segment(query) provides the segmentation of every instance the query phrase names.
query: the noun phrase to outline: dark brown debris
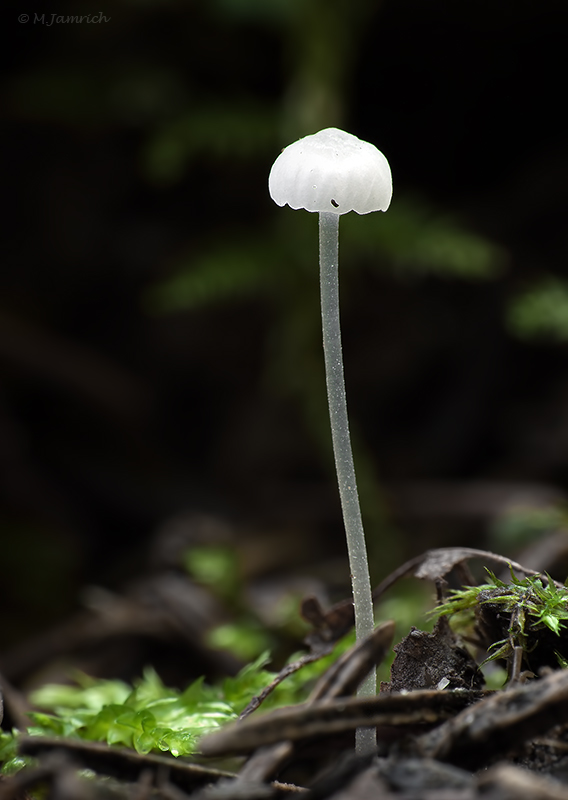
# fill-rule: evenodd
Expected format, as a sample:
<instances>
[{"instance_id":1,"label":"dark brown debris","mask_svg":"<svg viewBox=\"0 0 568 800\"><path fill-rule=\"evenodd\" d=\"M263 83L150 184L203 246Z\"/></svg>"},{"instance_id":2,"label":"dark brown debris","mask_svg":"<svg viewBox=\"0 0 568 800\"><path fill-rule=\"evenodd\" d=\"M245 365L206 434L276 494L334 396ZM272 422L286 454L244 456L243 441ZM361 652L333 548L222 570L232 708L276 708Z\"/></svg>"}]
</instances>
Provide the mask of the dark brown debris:
<instances>
[{"instance_id":1,"label":"dark brown debris","mask_svg":"<svg viewBox=\"0 0 568 800\"><path fill-rule=\"evenodd\" d=\"M547 776L532 773L525 769L506 763L500 763L479 776L478 785L484 797L488 800L537 800L568 800L568 787L558 781Z\"/></svg>"},{"instance_id":2,"label":"dark brown debris","mask_svg":"<svg viewBox=\"0 0 568 800\"><path fill-rule=\"evenodd\" d=\"M485 564L491 564L508 570L511 566L515 572L528 576L540 575L539 571L525 567L517 562L502 555L479 549L464 547L449 547L429 550L405 563L387 576L373 591L373 598L376 600L403 577L412 576L424 580L435 582L446 577L450 572L472 560L480 560ZM556 584L561 587L561 583Z\"/></svg>"},{"instance_id":3,"label":"dark brown debris","mask_svg":"<svg viewBox=\"0 0 568 800\"><path fill-rule=\"evenodd\" d=\"M388 621L377 627L372 634L345 653L331 666L314 687L307 704L308 706L318 700L338 698L348 696L353 692L373 667L382 663L392 644L394 633L394 622ZM292 758L294 751L293 740L284 740L275 744L259 748L239 773L239 780L268 780L281 766Z\"/></svg>"},{"instance_id":4,"label":"dark brown debris","mask_svg":"<svg viewBox=\"0 0 568 800\"><path fill-rule=\"evenodd\" d=\"M29 736L20 738L19 750L22 755L41 756L56 752L88 769L127 781L136 782L144 771L157 775L167 773L169 782L187 792L220 779L234 778L235 774L227 771L188 762L171 757L154 754L140 754L131 749L112 746L99 742L54 738L42 736Z\"/></svg>"},{"instance_id":5,"label":"dark brown debris","mask_svg":"<svg viewBox=\"0 0 568 800\"><path fill-rule=\"evenodd\" d=\"M484 684L483 676L474 659L452 631L446 618L441 616L432 633L421 631L413 627L409 633L394 649L396 656L391 669L391 682L381 687L387 691L395 691L436 688L445 689L481 689Z\"/></svg>"},{"instance_id":6,"label":"dark brown debris","mask_svg":"<svg viewBox=\"0 0 568 800\"><path fill-rule=\"evenodd\" d=\"M389 682L375 699L343 697L331 689L342 668L339 661L322 680L322 695L314 694L309 703L256 716L222 730L202 741L202 752L208 756L252 754L239 776L265 781L282 768L286 775L294 775L294 764L318 752L322 771L310 783L310 797L338 800L365 800L374 796L387 800L522 800L526 798L568 798L568 672L549 670L523 684L513 683L499 691L483 691L484 679L474 659L443 617L429 634L415 628L394 648L396 655ZM401 567L375 590L375 597L406 574L429 580L441 587L448 573L467 583L471 580L468 563L475 558L498 568L512 567L518 575L538 574L499 555L471 548L445 548L431 551ZM354 729L365 725L377 727L378 743L377 757L369 761L341 758L352 746ZM331 625L318 605L311 607L310 620L321 645L333 637ZM353 669L353 650L347 661ZM524 772L531 777L523 785ZM560 652L565 643L557 641Z\"/></svg>"},{"instance_id":7,"label":"dark brown debris","mask_svg":"<svg viewBox=\"0 0 568 800\"><path fill-rule=\"evenodd\" d=\"M354 609L352 600L345 600L338 603L326 612L322 608L317 598L312 595L303 599L301 606L301 613L305 620L313 625L313 630L305 639L312 652L321 652L326 655L330 646L334 644L350 631L354 624Z\"/></svg>"},{"instance_id":8,"label":"dark brown debris","mask_svg":"<svg viewBox=\"0 0 568 800\"><path fill-rule=\"evenodd\" d=\"M475 769L490 761L516 751L526 742L545 733L555 726L565 724L568 720L568 670L555 672L540 680L498 692L460 713L419 740L419 746L422 752L430 757Z\"/></svg>"},{"instance_id":9,"label":"dark brown debris","mask_svg":"<svg viewBox=\"0 0 568 800\"><path fill-rule=\"evenodd\" d=\"M406 729L413 730L440 724L482 697L484 692L466 690L448 692L433 690L424 690L405 693L382 694L372 698L355 698L324 700L297 706L277 709L260 716L227 726L201 741L201 752L207 756L219 756L236 753L250 753L258 747L288 739L294 741L354 731L357 727L378 726L404 733Z\"/></svg>"}]
</instances>

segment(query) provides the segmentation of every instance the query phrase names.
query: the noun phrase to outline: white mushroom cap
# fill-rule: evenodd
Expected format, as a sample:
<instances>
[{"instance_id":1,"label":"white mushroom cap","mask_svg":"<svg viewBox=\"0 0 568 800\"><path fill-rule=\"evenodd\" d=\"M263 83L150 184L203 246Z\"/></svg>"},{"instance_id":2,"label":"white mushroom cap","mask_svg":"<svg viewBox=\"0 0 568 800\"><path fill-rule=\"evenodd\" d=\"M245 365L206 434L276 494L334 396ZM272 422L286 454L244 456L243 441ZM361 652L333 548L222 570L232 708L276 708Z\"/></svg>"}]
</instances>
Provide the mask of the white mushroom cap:
<instances>
[{"instance_id":1,"label":"white mushroom cap","mask_svg":"<svg viewBox=\"0 0 568 800\"><path fill-rule=\"evenodd\" d=\"M294 209L302 208L312 212L328 212L343 214L353 210L360 214L366 214L378 210L387 211L392 195L392 177L387 159L375 146L337 128L327 128L297 141L285 148L273 164L269 177L269 191L273 200L280 206L287 204Z\"/></svg>"}]
</instances>

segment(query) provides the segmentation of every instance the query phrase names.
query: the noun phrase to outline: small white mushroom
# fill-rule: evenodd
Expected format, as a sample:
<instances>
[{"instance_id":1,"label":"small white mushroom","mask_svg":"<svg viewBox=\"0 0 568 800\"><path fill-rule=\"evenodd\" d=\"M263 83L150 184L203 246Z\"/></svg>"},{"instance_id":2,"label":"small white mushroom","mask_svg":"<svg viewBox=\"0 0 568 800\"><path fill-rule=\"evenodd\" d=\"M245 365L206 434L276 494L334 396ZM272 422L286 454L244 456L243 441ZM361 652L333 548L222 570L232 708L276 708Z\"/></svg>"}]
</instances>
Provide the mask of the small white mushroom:
<instances>
[{"instance_id":1,"label":"small white mushroom","mask_svg":"<svg viewBox=\"0 0 568 800\"><path fill-rule=\"evenodd\" d=\"M340 215L353 210L360 214L388 209L392 195L392 179L388 161L376 147L336 128L329 128L299 140L285 148L274 163L269 176L269 193L277 204L319 213L320 283L325 370L334 454L346 536L353 590L356 636L359 641L372 633L374 627L373 604L366 546L357 489L349 429L344 378L339 309L338 260L338 224ZM357 729L356 745L358 753L365 754L376 747L376 734L373 728ZM373 669L358 691L359 697L376 694L376 675Z\"/></svg>"}]
</instances>

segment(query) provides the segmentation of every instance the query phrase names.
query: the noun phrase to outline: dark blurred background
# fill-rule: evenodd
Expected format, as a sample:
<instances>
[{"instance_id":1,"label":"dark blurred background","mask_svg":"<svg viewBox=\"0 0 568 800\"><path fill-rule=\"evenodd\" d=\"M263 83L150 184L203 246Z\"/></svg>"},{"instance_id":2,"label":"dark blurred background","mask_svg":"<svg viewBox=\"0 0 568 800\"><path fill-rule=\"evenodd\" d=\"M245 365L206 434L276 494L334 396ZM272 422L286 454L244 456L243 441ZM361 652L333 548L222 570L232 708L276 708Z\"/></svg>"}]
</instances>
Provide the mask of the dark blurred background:
<instances>
[{"instance_id":1,"label":"dark blurred background","mask_svg":"<svg viewBox=\"0 0 568 800\"><path fill-rule=\"evenodd\" d=\"M3 9L2 254L0 280L0 503L2 636L8 645L52 623L77 606L84 585L117 586L146 566L156 541L173 530L192 536L196 519L228 527L251 576L270 576L282 570L312 572L350 591L327 416L320 337L316 215L276 207L267 195L267 173L282 147L325 126L339 126L377 145L391 161L394 198L388 213L343 217L340 224L342 308L347 387L363 511L370 547L374 583L404 559L432 546L455 543L518 550L515 536L563 525L563 499L568 487L568 234L568 152L565 89L567 76L565 2L550 0L464 0L247 0L59 2L55 8L37 0ZM90 21L63 23L67 15L85 15Z\"/></svg>"}]
</instances>

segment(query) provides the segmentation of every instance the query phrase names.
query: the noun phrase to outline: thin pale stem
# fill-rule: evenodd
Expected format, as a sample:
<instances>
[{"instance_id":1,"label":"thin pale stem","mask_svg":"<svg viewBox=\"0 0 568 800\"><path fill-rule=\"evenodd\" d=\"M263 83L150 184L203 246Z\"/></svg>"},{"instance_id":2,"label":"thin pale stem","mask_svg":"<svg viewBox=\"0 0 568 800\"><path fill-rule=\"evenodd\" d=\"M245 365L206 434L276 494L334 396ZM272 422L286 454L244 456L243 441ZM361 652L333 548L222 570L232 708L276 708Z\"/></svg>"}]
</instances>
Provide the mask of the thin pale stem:
<instances>
[{"instance_id":1,"label":"thin pale stem","mask_svg":"<svg viewBox=\"0 0 568 800\"><path fill-rule=\"evenodd\" d=\"M347 544L353 591L356 635L358 641L370 634L374 627L373 606L366 545L359 502L349 429L343 365L339 308L338 255L338 233L339 215L322 211L319 215L320 282L324 356L328 399L334 455ZM362 728L357 730L357 752L363 754L374 748L376 743L375 729ZM359 689L358 696L376 695L376 675L374 669Z\"/></svg>"}]
</instances>

